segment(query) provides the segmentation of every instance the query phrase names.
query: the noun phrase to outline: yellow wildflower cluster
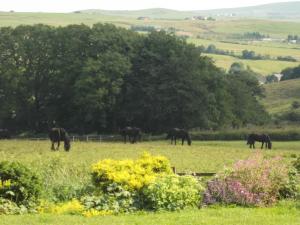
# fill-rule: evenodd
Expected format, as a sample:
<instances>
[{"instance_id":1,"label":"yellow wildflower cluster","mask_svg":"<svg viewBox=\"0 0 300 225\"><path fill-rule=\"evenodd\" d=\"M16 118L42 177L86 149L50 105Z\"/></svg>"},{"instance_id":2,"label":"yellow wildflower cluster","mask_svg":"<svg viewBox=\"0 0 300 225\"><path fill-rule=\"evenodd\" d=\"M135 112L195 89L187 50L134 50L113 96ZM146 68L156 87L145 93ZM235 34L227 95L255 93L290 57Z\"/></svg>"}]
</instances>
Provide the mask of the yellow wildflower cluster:
<instances>
[{"instance_id":1,"label":"yellow wildflower cluster","mask_svg":"<svg viewBox=\"0 0 300 225\"><path fill-rule=\"evenodd\" d=\"M153 156L148 153L144 153L139 159L135 160L117 160L107 159L100 161L92 166L92 171L94 182L99 185L103 183L107 183L113 182L121 185L125 188L130 190L134 189L137 190L151 183L155 180L156 176L162 174L171 174L171 168L168 159L162 156Z\"/></svg>"},{"instance_id":2,"label":"yellow wildflower cluster","mask_svg":"<svg viewBox=\"0 0 300 225\"><path fill-rule=\"evenodd\" d=\"M0 189L9 188L12 184L11 185L11 180L3 180L3 182L0 178Z\"/></svg>"},{"instance_id":3,"label":"yellow wildflower cluster","mask_svg":"<svg viewBox=\"0 0 300 225\"><path fill-rule=\"evenodd\" d=\"M83 210L84 212L84 207L77 199L73 199L73 200L63 203L56 204L47 202L41 202L40 207L39 205L38 211L39 213L43 213L62 214L82 214Z\"/></svg>"},{"instance_id":4,"label":"yellow wildflower cluster","mask_svg":"<svg viewBox=\"0 0 300 225\"><path fill-rule=\"evenodd\" d=\"M85 211L81 214L85 216L87 217L100 216L112 215L113 213L113 211L111 210L101 210L91 209L87 211Z\"/></svg>"}]
</instances>

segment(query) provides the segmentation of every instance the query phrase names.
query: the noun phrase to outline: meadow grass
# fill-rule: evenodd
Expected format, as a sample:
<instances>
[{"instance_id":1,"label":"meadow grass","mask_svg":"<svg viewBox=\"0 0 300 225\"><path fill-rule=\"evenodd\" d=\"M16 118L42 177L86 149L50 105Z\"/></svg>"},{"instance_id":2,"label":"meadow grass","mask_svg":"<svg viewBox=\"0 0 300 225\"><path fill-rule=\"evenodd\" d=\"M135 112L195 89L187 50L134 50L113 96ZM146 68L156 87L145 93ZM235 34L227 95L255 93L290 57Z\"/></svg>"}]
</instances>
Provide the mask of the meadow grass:
<instances>
[{"instance_id":1,"label":"meadow grass","mask_svg":"<svg viewBox=\"0 0 300 225\"><path fill-rule=\"evenodd\" d=\"M213 40L199 39L195 39L191 38L187 41L196 45L203 45L207 47L208 45L213 44L219 49L225 50L232 51L237 55L242 55L242 51L245 50L250 50L255 51L256 54L269 55L272 57L285 56L291 56L299 60L300 60L300 53L299 49L295 48L292 48L291 44L283 43L277 43L271 42L273 43L259 42L251 42L246 44L244 43L231 43ZM298 45L294 45L294 47L296 46L300 47Z\"/></svg>"},{"instance_id":2,"label":"meadow grass","mask_svg":"<svg viewBox=\"0 0 300 225\"><path fill-rule=\"evenodd\" d=\"M62 150L56 152L50 151L50 143L47 141L19 141L0 141L0 160L4 160L21 162L32 167L41 168L51 162L60 162L65 165L90 169L91 164L103 159L109 158L113 159L136 158L146 151L156 155L162 155L167 157L170 161L172 165L176 167L178 171L214 172L223 169L224 165L230 165L237 160L247 158L253 151L250 150L244 141L194 141L191 146L171 145L166 141L145 142L136 144L84 142L73 142L71 152L65 152ZM300 154L300 142L274 142L272 150L263 150L264 154L269 156L280 155L288 157L292 154ZM256 147L260 147L258 143Z\"/></svg>"},{"instance_id":3,"label":"meadow grass","mask_svg":"<svg viewBox=\"0 0 300 225\"><path fill-rule=\"evenodd\" d=\"M266 98L263 98L261 101L264 106L265 106L267 111L272 114L276 114L285 112L290 110L292 105L293 101L300 101L300 79L294 79L292 80L282 81L278 83L275 83L264 85Z\"/></svg>"},{"instance_id":4,"label":"meadow grass","mask_svg":"<svg viewBox=\"0 0 300 225\"><path fill-rule=\"evenodd\" d=\"M202 54L209 57L213 59L218 67L220 67L228 71L231 65L235 62L239 62L243 63L246 67L249 66L253 71L262 75L265 76L275 73L279 73L284 69L290 67L295 67L299 65L299 62L290 62L274 60L245 60L230 56L213 54Z\"/></svg>"},{"instance_id":5,"label":"meadow grass","mask_svg":"<svg viewBox=\"0 0 300 225\"><path fill-rule=\"evenodd\" d=\"M252 208L230 207L213 207L198 209L193 209L176 212L164 212L148 213L144 212L132 214L113 216L107 216L87 218L82 216L70 215L53 215L49 214L29 215L0 216L0 225L37 225L41 224L50 225L83 225L87 224L92 225L120 224L125 225L141 224L154 225L160 224L165 225L244 225L298 225L300 222L300 209L296 204L287 202L270 208Z\"/></svg>"}]
</instances>

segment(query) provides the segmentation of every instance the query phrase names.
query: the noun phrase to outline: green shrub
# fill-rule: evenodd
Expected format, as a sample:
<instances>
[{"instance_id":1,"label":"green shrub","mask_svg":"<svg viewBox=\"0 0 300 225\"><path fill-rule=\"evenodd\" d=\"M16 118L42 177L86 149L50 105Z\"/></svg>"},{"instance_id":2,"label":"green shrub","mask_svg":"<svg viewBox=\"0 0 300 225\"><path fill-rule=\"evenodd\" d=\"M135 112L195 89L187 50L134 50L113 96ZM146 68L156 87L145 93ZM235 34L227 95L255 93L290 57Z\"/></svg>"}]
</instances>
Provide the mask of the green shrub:
<instances>
[{"instance_id":1,"label":"green shrub","mask_svg":"<svg viewBox=\"0 0 300 225\"><path fill-rule=\"evenodd\" d=\"M20 207L15 203L7 199L1 198L0 199L0 215L3 214L21 214L27 212L27 208L23 206L20 206Z\"/></svg>"},{"instance_id":2,"label":"green shrub","mask_svg":"<svg viewBox=\"0 0 300 225\"><path fill-rule=\"evenodd\" d=\"M298 157L293 163L293 165L300 174L300 156L298 156Z\"/></svg>"},{"instance_id":3,"label":"green shrub","mask_svg":"<svg viewBox=\"0 0 300 225\"><path fill-rule=\"evenodd\" d=\"M295 174L290 170L288 166L283 163L281 158L277 157L269 159L264 158L261 152L257 152L246 160L241 160L234 164L233 168L226 171L218 175L215 179L208 183L207 189L204 194L204 204L211 204L218 202L228 204L235 204L249 206L254 205L261 206L273 204L279 199L285 197L294 197L297 192L296 185L294 178L296 178Z\"/></svg>"},{"instance_id":4,"label":"green shrub","mask_svg":"<svg viewBox=\"0 0 300 225\"><path fill-rule=\"evenodd\" d=\"M145 208L152 210L177 210L185 208L190 206L192 207L198 204L200 199L202 188L198 181L194 177L190 176L165 175L157 178L153 183L145 187L142 194L144 199L144 204Z\"/></svg>"},{"instance_id":5,"label":"green shrub","mask_svg":"<svg viewBox=\"0 0 300 225\"><path fill-rule=\"evenodd\" d=\"M15 162L0 162L0 198L8 199L13 202L19 205L23 205L30 206L30 204L36 202L40 196L41 190L41 183L39 177L26 167L19 163Z\"/></svg>"},{"instance_id":6,"label":"green shrub","mask_svg":"<svg viewBox=\"0 0 300 225\"><path fill-rule=\"evenodd\" d=\"M152 156L146 152L143 156L136 160L116 160L108 159L102 160L92 166L92 179L95 186L100 188L104 193L111 184L115 183L121 186L126 190L140 190L140 189L154 181L157 176L161 174L168 174L172 173L171 170L170 163L166 157L160 156Z\"/></svg>"}]
</instances>

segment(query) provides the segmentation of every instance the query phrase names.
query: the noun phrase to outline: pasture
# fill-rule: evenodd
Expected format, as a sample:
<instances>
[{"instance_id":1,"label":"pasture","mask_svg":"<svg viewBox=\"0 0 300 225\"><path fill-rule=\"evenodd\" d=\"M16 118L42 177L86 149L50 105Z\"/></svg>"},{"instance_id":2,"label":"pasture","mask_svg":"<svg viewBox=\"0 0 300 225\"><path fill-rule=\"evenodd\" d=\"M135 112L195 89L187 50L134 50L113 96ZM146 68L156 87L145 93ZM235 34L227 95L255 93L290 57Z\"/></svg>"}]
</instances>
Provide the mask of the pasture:
<instances>
[{"instance_id":1,"label":"pasture","mask_svg":"<svg viewBox=\"0 0 300 225\"><path fill-rule=\"evenodd\" d=\"M76 187L84 185L89 182L91 164L99 160L109 158L115 159L136 158L145 151L166 156L170 160L172 165L176 167L178 171L183 172L195 171L198 172L216 172L223 169L225 165L230 165L237 160L246 158L255 151L248 148L245 141L193 141L192 146L170 145L168 141L160 141L146 142L135 144L88 142L73 142L72 147L70 152L64 152L62 146L60 151L54 152L50 150L50 141L1 140L0 143L0 158L2 162L4 160L21 162L41 174L44 184L44 198L51 198L53 187L60 187L60 192L64 193L63 187L69 186ZM170 212L148 213L142 212L128 215L110 216L87 218L81 216L41 214L39 215L28 215L0 216L0 225L28 224L32 225L39 224L100 224L145 224L223 224L284 224L288 225L299 224L300 221L299 206L292 202L282 202L278 205L268 208L247 208L218 206L201 209L189 209L174 213ZM293 160L295 156L300 154L300 142L295 141L293 142L273 142L274 149L270 150L262 150L265 155L269 157L276 155L281 155L284 161L289 161ZM256 148L260 147L258 142Z\"/></svg>"}]
</instances>

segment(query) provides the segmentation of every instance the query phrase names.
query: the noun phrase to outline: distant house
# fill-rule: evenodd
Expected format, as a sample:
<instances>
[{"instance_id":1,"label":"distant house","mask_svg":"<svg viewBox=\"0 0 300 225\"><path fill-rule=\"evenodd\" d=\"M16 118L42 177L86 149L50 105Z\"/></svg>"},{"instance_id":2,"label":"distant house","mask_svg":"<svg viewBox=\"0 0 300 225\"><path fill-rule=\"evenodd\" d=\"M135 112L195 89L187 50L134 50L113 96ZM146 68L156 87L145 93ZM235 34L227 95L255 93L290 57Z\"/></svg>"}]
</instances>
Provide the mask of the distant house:
<instances>
[{"instance_id":1,"label":"distant house","mask_svg":"<svg viewBox=\"0 0 300 225\"><path fill-rule=\"evenodd\" d=\"M278 74L280 73L276 74L272 74L278 79L278 83L280 81L283 75L284 74Z\"/></svg>"},{"instance_id":2,"label":"distant house","mask_svg":"<svg viewBox=\"0 0 300 225\"><path fill-rule=\"evenodd\" d=\"M149 17L145 17L141 16L142 17L138 17L137 20L150 20L150 18Z\"/></svg>"}]
</instances>

